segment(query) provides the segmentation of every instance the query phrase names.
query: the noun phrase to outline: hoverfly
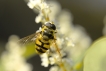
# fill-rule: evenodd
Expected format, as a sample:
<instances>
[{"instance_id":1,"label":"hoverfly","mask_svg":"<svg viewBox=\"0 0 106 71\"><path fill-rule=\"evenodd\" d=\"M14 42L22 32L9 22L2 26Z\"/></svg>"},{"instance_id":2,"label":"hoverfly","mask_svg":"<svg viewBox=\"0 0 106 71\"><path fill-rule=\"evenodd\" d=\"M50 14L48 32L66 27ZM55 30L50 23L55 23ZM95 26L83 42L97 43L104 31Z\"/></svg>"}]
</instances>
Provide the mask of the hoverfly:
<instances>
[{"instance_id":1,"label":"hoverfly","mask_svg":"<svg viewBox=\"0 0 106 71\"><path fill-rule=\"evenodd\" d=\"M19 40L20 43L24 43L25 44L30 42L34 42L35 44L35 51L39 54L45 53L55 41L56 39L55 34L57 31L56 32L56 27L53 23L49 22L46 22L46 23L42 25L41 30L40 30L37 32L28 36L23 38ZM56 46L57 46L57 45L56 44Z\"/></svg>"}]
</instances>

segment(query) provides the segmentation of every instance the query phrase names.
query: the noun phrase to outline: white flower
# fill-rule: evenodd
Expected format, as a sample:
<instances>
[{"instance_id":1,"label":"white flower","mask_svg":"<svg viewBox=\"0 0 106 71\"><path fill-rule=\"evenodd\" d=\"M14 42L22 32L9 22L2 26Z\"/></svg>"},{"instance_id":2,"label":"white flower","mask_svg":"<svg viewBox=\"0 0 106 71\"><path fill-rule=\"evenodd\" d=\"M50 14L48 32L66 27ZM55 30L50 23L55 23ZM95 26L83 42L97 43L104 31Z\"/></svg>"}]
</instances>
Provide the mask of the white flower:
<instances>
[{"instance_id":1,"label":"white flower","mask_svg":"<svg viewBox=\"0 0 106 71\"><path fill-rule=\"evenodd\" d=\"M51 13L50 11L49 17L51 21L55 21L56 20L58 15L61 11L61 7L59 3L55 0L56 1L52 0L48 0L48 4L49 2Z\"/></svg>"},{"instance_id":2,"label":"white flower","mask_svg":"<svg viewBox=\"0 0 106 71\"><path fill-rule=\"evenodd\" d=\"M52 57L49 58L50 62L51 65L55 64L55 59Z\"/></svg>"},{"instance_id":3,"label":"white flower","mask_svg":"<svg viewBox=\"0 0 106 71\"><path fill-rule=\"evenodd\" d=\"M5 70L3 71L31 71L32 69L31 65L25 62L27 61L22 57L23 52L24 54L25 49L24 49L16 42L20 39L16 36L14 35L10 37L8 42L6 46L7 51L4 52L1 57L2 64Z\"/></svg>"},{"instance_id":4,"label":"white flower","mask_svg":"<svg viewBox=\"0 0 106 71\"><path fill-rule=\"evenodd\" d=\"M59 71L59 67L57 66L52 66L49 71Z\"/></svg>"},{"instance_id":5,"label":"white flower","mask_svg":"<svg viewBox=\"0 0 106 71\"><path fill-rule=\"evenodd\" d=\"M47 67L48 67L49 64L48 55L47 53L44 53L40 55L42 63L41 64L42 66Z\"/></svg>"},{"instance_id":6,"label":"white flower","mask_svg":"<svg viewBox=\"0 0 106 71\"><path fill-rule=\"evenodd\" d=\"M51 12L50 8L47 3L43 0L30 0L27 5L30 6L28 7L34 10L34 11L39 12L39 14L35 19L36 24L37 23L41 22L45 23L43 22L49 21L49 13Z\"/></svg>"},{"instance_id":7,"label":"white flower","mask_svg":"<svg viewBox=\"0 0 106 71\"><path fill-rule=\"evenodd\" d=\"M35 7L39 7L42 1L43 0L29 0L28 4L26 4L30 7L29 8L33 9Z\"/></svg>"},{"instance_id":8,"label":"white flower","mask_svg":"<svg viewBox=\"0 0 106 71\"><path fill-rule=\"evenodd\" d=\"M41 11L35 19L35 22L38 23L42 22L43 20L43 13L42 15Z\"/></svg>"}]
</instances>

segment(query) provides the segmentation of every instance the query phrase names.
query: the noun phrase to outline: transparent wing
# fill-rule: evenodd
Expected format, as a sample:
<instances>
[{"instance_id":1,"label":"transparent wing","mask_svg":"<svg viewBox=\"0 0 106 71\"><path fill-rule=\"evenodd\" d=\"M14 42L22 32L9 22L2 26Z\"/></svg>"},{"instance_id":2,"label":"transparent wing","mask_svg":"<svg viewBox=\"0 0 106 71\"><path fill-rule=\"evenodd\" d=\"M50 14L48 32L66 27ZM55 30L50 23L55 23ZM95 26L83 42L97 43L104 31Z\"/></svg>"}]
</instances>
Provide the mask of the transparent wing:
<instances>
[{"instance_id":1,"label":"transparent wing","mask_svg":"<svg viewBox=\"0 0 106 71\"><path fill-rule=\"evenodd\" d=\"M21 45L22 44L34 43L36 39L40 34L40 32L39 32L32 34L23 38L18 41Z\"/></svg>"}]
</instances>

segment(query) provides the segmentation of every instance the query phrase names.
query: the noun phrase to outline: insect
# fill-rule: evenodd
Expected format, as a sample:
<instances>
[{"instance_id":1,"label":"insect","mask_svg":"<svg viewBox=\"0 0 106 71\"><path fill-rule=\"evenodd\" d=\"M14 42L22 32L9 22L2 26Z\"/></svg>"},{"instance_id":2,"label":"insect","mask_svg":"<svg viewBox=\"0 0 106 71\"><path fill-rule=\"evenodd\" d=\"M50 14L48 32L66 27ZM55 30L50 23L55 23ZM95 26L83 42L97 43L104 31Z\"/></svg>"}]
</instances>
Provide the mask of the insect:
<instances>
[{"instance_id":1,"label":"insect","mask_svg":"<svg viewBox=\"0 0 106 71\"><path fill-rule=\"evenodd\" d=\"M63 71L67 71L66 70L64 66L64 63L62 61L62 56L59 49L58 45L56 43L56 34L57 32L56 27L53 23L49 22L46 22L46 23L42 25L41 30L40 30L35 33L21 39L18 41L21 43L28 44L26 43L34 42L35 44L35 51L39 54L47 53L45 52L48 50L49 50L51 45L54 44L54 48L55 47L57 52L59 55L59 60L60 58L59 65L63 70Z\"/></svg>"},{"instance_id":2,"label":"insect","mask_svg":"<svg viewBox=\"0 0 106 71\"><path fill-rule=\"evenodd\" d=\"M56 39L55 35L56 31L56 27L53 23L49 22L46 22L46 23L42 25L41 30L40 30L37 32L28 36L21 39L18 41L25 44L30 42L34 42L35 44L35 51L39 54L45 53L55 41Z\"/></svg>"}]
</instances>

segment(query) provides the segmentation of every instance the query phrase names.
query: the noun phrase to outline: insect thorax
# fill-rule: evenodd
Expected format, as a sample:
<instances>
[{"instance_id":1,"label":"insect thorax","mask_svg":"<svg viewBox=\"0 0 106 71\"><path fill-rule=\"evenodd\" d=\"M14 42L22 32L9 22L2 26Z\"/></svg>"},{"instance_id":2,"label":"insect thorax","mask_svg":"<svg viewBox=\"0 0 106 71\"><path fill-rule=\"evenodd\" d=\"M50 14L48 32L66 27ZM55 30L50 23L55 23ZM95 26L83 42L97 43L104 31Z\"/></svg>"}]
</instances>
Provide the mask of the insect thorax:
<instances>
[{"instance_id":1,"label":"insect thorax","mask_svg":"<svg viewBox=\"0 0 106 71\"><path fill-rule=\"evenodd\" d=\"M43 39L47 41L55 38L54 37L55 30L52 29L47 27L48 26L44 26L43 25L41 34L43 38Z\"/></svg>"}]
</instances>

